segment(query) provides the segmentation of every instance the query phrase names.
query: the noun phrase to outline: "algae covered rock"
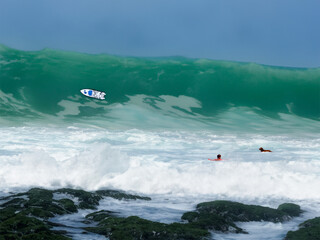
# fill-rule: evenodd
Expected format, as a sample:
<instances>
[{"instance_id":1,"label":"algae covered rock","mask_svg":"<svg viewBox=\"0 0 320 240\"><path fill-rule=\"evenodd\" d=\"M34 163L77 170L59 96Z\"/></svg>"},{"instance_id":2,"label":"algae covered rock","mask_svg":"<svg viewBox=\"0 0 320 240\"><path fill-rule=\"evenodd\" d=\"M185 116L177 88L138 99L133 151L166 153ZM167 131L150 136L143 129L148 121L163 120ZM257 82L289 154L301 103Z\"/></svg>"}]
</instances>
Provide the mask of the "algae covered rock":
<instances>
[{"instance_id":1,"label":"algae covered rock","mask_svg":"<svg viewBox=\"0 0 320 240\"><path fill-rule=\"evenodd\" d=\"M311 219L304 222L299 225L299 230L295 231L289 231L286 236L285 239L286 240L320 240L320 217L316 217L316 218Z\"/></svg>"},{"instance_id":2,"label":"algae covered rock","mask_svg":"<svg viewBox=\"0 0 320 240\"><path fill-rule=\"evenodd\" d=\"M89 192L82 190L75 189L63 188L64 189L60 189L54 190L54 193L67 194L74 197L75 198L79 201L78 208L83 209L96 209L97 205L99 205L99 202L102 198L103 197L93 192Z\"/></svg>"},{"instance_id":3,"label":"algae covered rock","mask_svg":"<svg viewBox=\"0 0 320 240\"><path fill-rule=\"evenodd\" d=\"M58 240L71 239L59 234L55 234L54 232L50 231L50 227L46 224L39 220L33 217L28 217L20 213L19 213L4 220L0 222L0 239L47 239L52 240L56 239Z\"/></svg>"},{"instance_id":4,"label":"algae covered rock","mask_svg":"<svg viewBox=\"0 0 320 240\"><path fill-rule=\"evenodd\" d=\"M119 199L127 199L134 200L138 199L147 200L151 200L148 198L124 193L124 192L112 190L104 190L96 192L89 192L82 190L70 189L66 188L54 190L49 190L38 188L32 188L29 191L8 196L0 199L5 202L0 205L0 239L64 239L70 239L65 236L66 232L56 231L51 230L54 224L47 220L57 215L71 214L72 213L78 212L78 209L95 209L99 205L99 201L105 197L111 197ZM100 215L94 216L94 219L102 219L102 212ZM104 214L108 213L104 210Z\"/></svg>"},{"instance_id":5,"label":"algae covered rock","mask_svg":"<svg viewBox=\"0 0 320 240\"><path fill-rule=\"evenodd\" d=\"M135 195L124 193L126 192L111 190L99 190L95 192L101 196L107 197L111 197L120 200L144 200L148 201L152 199L150 197L146 197Z\"/></svg>"},{"instance_id":6,"label":"algae covered rock","mask_svg":"<svg viewBox=\"0 0 320 240\"><path fill-rule=\"evenodd\" d=\"M136 195L128 194L124 192L120 191L112 190L100 190L93 192L89 192L82 190L64 188L62 189L58 189L53 191L54 193L67 194L74 197L75 198L79 201L78 208L83 209L96 209L99 204L99 201L103 199L105 197L109 197L121 200L125 199L126 200L152 200L148 197L144 197Z\"/></svg>"},{"instance_id":7,"label":"algae covered rock","mask_svg":"<svg viewBox=\"0 0 320 240\"><path fill-rule=\"evenodd\" d=\"M49 190L38 188L31 188L29 191L9 196L1 199L7 201L0 206L0 208L7 209L3 211L2 215L12 214L14 212L22 212L22 213L44 219L47 219L59 215L74 213L78 211L78 209L96 209L99 204L99 201L105 197L110 197L118 199L137 200L137 199L144 200L150 200L150 198L136 195L127 194L121 191L109 190L102 190L94 192L88 192L83 190L63 188L64 189ZM65 198L59 199L54 199L54 194L64 194ZM71 198L76 199L78 203L75 203ZM1 221L2 216L0 216Z\"/></svg>"},{"instance_id":8,"label":"algae covered rock","mask_svg":"<svg viewBox=\"0 0 320 240\"><path fill-rule=\"evenodd\" d=\"M56 214L70 213L54 202L52 192L44 189L35 188L28 191L28 192L12 195L3 199L8 201L0 205L0 239L47 239L51 240L56 239L69 239L61 233L55 233L48 224L40 219L47 219L54 216Z\"/></svg>"},{"instance_id":9,"label":"algae covered rock","mask_svg":"<svg viewBox=\"0 0 320 240\"><path fill-rule=\"evenodd\" d=\"M152 239L163 240L161 239L184 240L201 240L210 238L210 231L242 233L247 233L237 226L234 222L261 221L281 222L300 215L301 211L300 206L290 203L286 203L282 204L276 209L254 205L250 205L229 201L214 201L197 204L195 211L184 213L182 217L183 223L176 223L168 224L146 220L135 216L127 217L118 217L115 212L104 210L88 214L84 223L94 223L98 226L83 228L84 230L104 235L111 240ZM52 216L75 213L80 209L96 209L102 199L106 197L109 197L121 200L152 200L148 197L140 196L124 193L126 192L111 190L101 190L93 192L89 192L82 190L65 188L54 190L49 190L38 188L33 188L26 192L12 195L1 199L3 203L0 206L0 239L68 239L65 231L53 231L52 229L57 223L52 223L48 221ZM317 236L319 229L319 220L310 221L303 224L299 230L304 231L299 233L291 232L288 233L288 239L297 234L301 235L306 234ZM291 238L295 240L299 238Z\"/></svg>"},{"instance_id":10,"label":"algae covered rock","mask_svg":"<svg viewBox=\"0 0 320 240\"><path fill-rule=\"evenodd\" d=\"M197 205L197 211L201 213L215 213L228 219L234 221L246 222L249 221L259 221L282 222L287 220L291 217L297 216L301 213L300 208L298 205L290 203L281 204L277 209L255 205L248 205L236 202L228 201L213 201L209 202L201 203Z\"/></svg>"},{"instance_id":11,"label":"algae covered rock","mask_svg":"<svg viewBox=\"0 0 320 240\"><path fill-rule=\"evenodd\" d=\"M292 217L299 215L301 211L299 206L291 203L286 203L281 205L276 209L254 205L248 205L236 202L218 200L220 201L214 201L201 203L196 206L196 211L190 212L183 214L182 219L188 222L198 226L202 228L225 232L246 233L244 230L236 226L235 222L262 221L278 222L282 222L288 220Z\"/></svg>"},{"instance_id":12,"label":"algae covered rock","mask_svg":"<svg viewBox=\"0 0 320 240\"><path fill-rule=\"evenodd\" d=\"M299 216L302 212L302 211L299 205L298 205L291 203L286 203L279 205L277 209L287 214L291 217L295 217Z\"/></svg>"},{"instance_id":13,"label":"algae covered rock","mask_svg":"<svg viewBox=\"0 0 320 240\"><path fill-rule=\"evenodd\" d=\"M27 192L21 193L7 197L7 199L11 199L9 201L1 205L0 207L8 208L9 207L13 209L26 215L31 215L40 218L47 219L56 215L68 214L69 213L77 212L77 209L71 206L73 202L72 203L67 199L58 201L53 199L53 191L37 188L33 188Z\"/></svg>"},{"instance_id":14,"label":"algae covered rock","mask_svg":"<svg viewBox=\"0 0 320 240\"><path fill-rule=\"evenodd\" d=\"M69 199L61 199L57 201L57 204L61 206L66 210L71 213L73 213L77 212L77 208L73 201Z\"/></svg>"},{"instance_id":15,"label":"algae covered rock","mask_svg":"<svg viewBox=\"0 0 320 240\"><path fill-rule=\"evenodd\" d=\"M85 218L92 221L99 222L103 220L112 216L113 216L114 212L106 210L103 210L96 212L86 215L86 217Z\"/></svg>"},{"instance_id":16,"label":"algae covered rock","mask_svg":"<svg viewBox=\"0 0 320 240\"><path fill-rule=\"evenodd\" d=\"M221 216L217 214L213 213L206 213L190 212L186 212L188 213L184 213L181 219L186 221L194 226L198 227L198 228L211 230L225 232L244 233L248 233L243 230L243 229L239 228L236 224L229 220L228 220Z\"/></svg>"},{"instance_id":17,"label":"algae covered rock","mask_svg":"<svg viewBox=\"0 0 320 240\"><path fill-rule=\"evenodd\" d=\"M103 234L111 240L131 240L140 239L161 240L165 240L169 239L174 240L199 240L208 239L209 235L210 235L208 231L201 229L195 227L189 224L174 223L170 224L166 224L147 220L134 216L123 218L104 215L104 219L100 221L97 227L89 227L84 229L99 234Z\"/></svg>"}]
</instances>

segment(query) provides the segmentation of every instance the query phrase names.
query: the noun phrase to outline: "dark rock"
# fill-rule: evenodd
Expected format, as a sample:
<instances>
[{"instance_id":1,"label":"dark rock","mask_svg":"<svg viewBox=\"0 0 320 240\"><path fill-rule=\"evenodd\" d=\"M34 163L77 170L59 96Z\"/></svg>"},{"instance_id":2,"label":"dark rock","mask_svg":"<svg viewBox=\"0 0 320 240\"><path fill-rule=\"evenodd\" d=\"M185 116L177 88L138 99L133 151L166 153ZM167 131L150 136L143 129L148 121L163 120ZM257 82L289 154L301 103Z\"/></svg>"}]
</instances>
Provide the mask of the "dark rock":
<instances>
[{"instance_id":1,"label":"dark rock","mask_svg":"<svg viewBox=\"0 0 320 240\"><path fill-rule=\"evenodd\" d=\"M46 224L39 220L35 218L26 216L20 213L14 216L7 219L1 222L0 223L0 239L70 239L68 238L51 232L49 228Z\"/></svg>"},{"instance_id":2,"label":"dark rock","mask_svg":"<svg viewBox=\"0 0 320 240\"><path fill-rule=\"evenodd\" d=\"M111 197L120 200L124 200L122 199L129 200L144 200L148 201L152 199L149 197L145 197L134 195L128 194L124 192L112 190L99 190L95 192L101 196L107 197Z\"/></svg>"},{"instance_id":3,"label":"dark rock","mask_svg":"<svg viewBox=\"0 0 320 240\"><path fill-rule=\"evenodd\" d=\"M137 239L164 240L170 239L171 240L195 240L208 239L209 235L210 235L208 231L201 229L195 227L190 224L183 224L179 223L167 224L149 221L135 216L130 217L126 218L120 218L110 216L99 222L98 227L89 227L84 229L99 234L103 234L111 240L133 240Z\"/></svg>"},{"instance_id":4,"label":"dark rock","mask_svg":"<svg viewBox=\"0 0 320 240\"><path fill-rule=\"evenodd\" d=\"M281 222L287 219L288 215L285 213L276 209L273 209L268 207L264 207L256 205L246 205L241 203L228 201L215 201L209 202L201 203L197 205L197 211L200 213L212 213L217 214L230 221L238 221L242 222L255 221L262 221Z\"/></svg>"},{"instance_id":5,"label":"dark rock","mask_svg":"<svg viewBox=\"0 0 320 240\"><path fill-rule=\"evenodd\" d=\"M23 214L28 215L34 216L39 218L46 219L53 217L54 217L54 214L50 211L47 209L43 209L39 207L33 207L31 206L21 211Z\"/></svg>"},{"instance_id":6,"label":"dark rock","mask_svg":"<svg viewBox=\"0 0 320 240\"><path fill-rule=\"evenodd\" d=\"M124 192L120 191L112 190L99 190L95 192L87 192L83 190L79 190L63 188L64 189L59 189L52 191L56 193L61 193L68 194L79 199L79 203L80 202L78 207L82 209L96 209L96 206L99 205L99 201L104 197L109 197L121 200L125 199L126 200L151 200L151 198L128 194Z\"/></svg>"},{"instance_id":7,"label":"dark rock","mask_svg":"<svg viewBox=\"0 0 320 240\"><path fill-rule=\"evenodd\" d=\"M47 221L48 219L58 215L68 214L77 212L78 208L83 209L95 209L99 205L99 201L106 196L118 199L137 200L135 199L150 200L150 198L127 194L125 193L112 190L103 190L96 192L87 192L83 190L68 189L66 188L55 190L54 191L38 188L33 188L26 192L15 194L0 199L7 202L0 204L0 239L69 239L66 235L67 231L59 231L51 230L52 227L63 226L63 225ZM70 199L66 198L58 200L53 199L53 193L58 193L67 194L79 200L79 204L77 205ZM113 212L103 211L92 216L91 222L104 219Z\"/></svg>"},{"instance_id":8,"label":"dark rock","mask_svg":"<svg viewBox=\"0 0 320 240\"><path fill-rule=\"evenodd\" d=\"M286 236L285 239L286 240L320 240L320 217L316 217L316 218L311 219L304 222L299 225L299 230L295 231L289 231Z\"/></svg>"},{"instance_id":9,"label":"dark rock","mask_svg":"<svg viewBox=\"0 0 320 240\"><path fill-rule=\"evenodd\" d=\"M74 213L77 212L77 208L73 201L69 199L61 199L56 202L67 211L70 213Z\"/></svg>"},{"instance_id":10,"label":"dark rock","mask_svg":"<svg viewBox=\"0 0 320 240\"><path fill-rule=\"evenodd\" d=\"M92 221L99 222L111 216L113 216L114 212L105 210L100 210L102 211L92 213L87 215L86 218L87 219Z\"/></svg>"},{"instance_id":11,"label":"dark rock","mask_svg":"<svg viewBox=\"0 0 320 240\"><path fill-rule=\"evenodd\" d=\"M186 220L194 226L195 226L202 229L207 229L217 231L226 232L243 233L247 233L242 229L236 226L236 224L231 221L226 220L226 219L219 215L214 213L204 213L192 212L188 212L184 214L183 215L181 219Z\"/></svg>"},{"instance_id":12,"label":"dark rock","mask_svg":"<svg viewBox=\"0 0 320 240\"><path fill-rule=\"evenodd\" d=\"M287 214L287 215L291 217L295 217L299 216L302 212L300 206L292 203L285 203L280 205L279 205L277 209Z\"/></svg>"},{"instance_id":13,"label":"dark rock","mask_svg":"<svg viewBox=\"0 0 320 240\"><path fill-rule=\"evenodd\" d=\"M99 205L99 202L102 198L103 197L95 193L89 192L82 190L70 189L64 188L62 189L55 190L52 192L57 193L62 193L71 195L79 199L79 203L78 207L81 209L96 209L96 206Z\"/></svg>"},{"instance_id":14,"label":"dark rock","mask_svg":"<svg viewBox=\"0 0 320 240\"><path fill-rule=\"evenodd\" d=\"M11 200L1 205L0 206L5 208L10 207L20 212L24 213L24 215L30 215L41 218L47 219L56 215L61 215L69 212L63 207L65 206L61 203L59 207L58 201L53 200L53 196L52 191L38 188L33 188L27 192L14 195L10 196ZM27 199L19 198L22 196L26 196Z\"/></svg>"},{"instance_id":15,"label":"dark rock","mask_svg":"<svg viewBox=\"0 0 320 240\"><path fill-rule=\"evenodd\" d=\"M228 201L212 201L198 204L195 211L184 213L182 219L186 223L178 223L166 224L147 220L134 216L125 218L121 217L117 217L115 212L104 210L86 215L86 223L96 222L98 226L84 228L83 235L88 231L104 235L111 240L118 239L124 240L133 239L156 239L160 240L164 239L181 240L197 240L208 239L210 235L209 230L224 232L247 233L237 226L234 222L261 221L281 222L300 215L301 211L300 206L290 203L286 203L282 204L276 209L254 205L247 205L240 203ZM110 197L121 200L151 200L151 198L128 194L122 191L108 190L101 190L94 192L66 188L54 190L53 191L39 188L33 188L27 192L16 194L3 198L5 202L0 205L0 240L5 239L69 239L66 235L67 231L53 231L52 227L65 226L61 224L49 222L48 219L56 215L60 215L74 213L81 209L96 209L99 204L99 201L105 197ZM291 234L308 234L312 237L319 233L319 225L320 219L308 221L301 225L299 230L295 232L288 232L287 239L294 239ZM67 194L77 199L78 204L67 197L59 200L53 199L54 193ZM307 238L313 240L318 238Z\"/></svg>"},{"instance_id":16,"label":"dark rock","mask_svg":"<svg viewBox=\"0 0 320 240\"><path fill-rule=\"evenodd\" d=\"M9 207L5 207L7 208L0 209L0 223L16 215L17 209L15 207L11 207L11 206Z\"/></svg>"},{"instance_id":17,"label":"dark rock","mask_svg":"<svg viewBox=\"0 0 320 240\"><path fill-rule=\"evenodd\" d=\"M23 207L24 205L24 204L28 201L22 198L16 198L9 200L9 201L2 204L1 206L4 207L14 207L18 206Z\"/></svg>"},{"instance_id":18,"label":"dark rock","mask_svg":"<svg viewBox=\"0 0 320 240\"><path fill-rule=\"evenodd\" d=\"M282 222L288 220L292 217L297 216L301 213L300 207L297 205L289 203L282 204L276 209L254 205L247 205L240 203L228 201L213 201L198 204L195 211L183 214L182 219L199 227L204 229L208 229L225 232L246 233L244 230L236 226L235 222L261 221Z\"/></svg>"}]
</instances>

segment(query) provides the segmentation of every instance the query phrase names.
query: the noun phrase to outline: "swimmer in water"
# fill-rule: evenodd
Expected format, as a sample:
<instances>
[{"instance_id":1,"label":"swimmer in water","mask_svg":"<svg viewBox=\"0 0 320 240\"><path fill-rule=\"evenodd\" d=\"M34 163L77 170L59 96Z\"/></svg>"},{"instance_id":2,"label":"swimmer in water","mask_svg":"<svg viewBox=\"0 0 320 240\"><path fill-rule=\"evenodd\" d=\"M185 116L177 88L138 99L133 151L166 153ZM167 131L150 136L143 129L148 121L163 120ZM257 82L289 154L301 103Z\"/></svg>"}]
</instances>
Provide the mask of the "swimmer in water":
<instances>
[{"instance_id":1,"label":"swimmer in water","mask_svg":"<svg viewBox=\"0 0 320 240\"><path fill-rule=\"evenodd\" d=\"M221 156L222 155L218 154L216 159L209 159L207 160L214 161L219 161L224 159L221 159Z\"/></svg>"},{"instance_id":2,"label":"swimmer in water","mask_svg":"<svg viewBox=\"0 0 320 240\"><path fill-rule=\"evenodd\" d=\"M270 150L265 150L261 147L258 149L262 152L273 152Z\"/></svg>"}]
</instances>

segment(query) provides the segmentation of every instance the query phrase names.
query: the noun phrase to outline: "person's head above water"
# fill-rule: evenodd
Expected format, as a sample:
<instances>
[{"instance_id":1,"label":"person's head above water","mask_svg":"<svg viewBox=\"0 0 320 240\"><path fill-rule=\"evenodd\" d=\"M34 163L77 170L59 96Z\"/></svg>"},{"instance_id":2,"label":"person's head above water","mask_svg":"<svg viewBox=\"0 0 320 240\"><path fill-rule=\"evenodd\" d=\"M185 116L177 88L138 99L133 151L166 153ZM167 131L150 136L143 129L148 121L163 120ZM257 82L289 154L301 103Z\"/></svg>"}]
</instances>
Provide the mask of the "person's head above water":
<instances>
[{"instance_id":1,"label":"person's head above water","mask_svg":"<svg viewBox=\"0 0 320 240\"><path fill-rule=\"evenodd\" d=\"M262 152L273 152L270 150L265 150L265 149L261 147L258 149Z\"/></svg>"},{"instance_id":2,"label":"person's head above water","mask_svg":"<svg viewBox=\"0 0 320 240\"><path fill-rule=\"evenodd\" d=\"M221 159L221 155L219 153L217 156L217 159Z\"/></svg>"}]
</instances>

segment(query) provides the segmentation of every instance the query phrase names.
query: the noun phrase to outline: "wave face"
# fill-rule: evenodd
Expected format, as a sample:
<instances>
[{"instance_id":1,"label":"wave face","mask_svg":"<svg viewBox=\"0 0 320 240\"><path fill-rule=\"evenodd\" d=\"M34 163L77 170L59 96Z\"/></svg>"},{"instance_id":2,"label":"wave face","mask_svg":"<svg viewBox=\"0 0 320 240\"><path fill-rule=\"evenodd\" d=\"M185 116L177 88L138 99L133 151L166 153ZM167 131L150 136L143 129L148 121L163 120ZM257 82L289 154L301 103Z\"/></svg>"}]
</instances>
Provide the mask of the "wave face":
<instances>
[{"instance_id":1,"label":"wave face","mask_svg":"<svg viewBox=\"0 0 320 240\"><path fill-rule=\"evenodd\" d=\"M30 122L38 120L56 122L88 123L101 126L165 128L186 127L191 128L198 127L228 129L244 128L254 130L261 129L265 126L273 127L287 125L297 128L318 124L320 117L320 68L312 69L302 69L273 67L249 63L240 63L199 59L189 59L180 57L162 58L139 58L104 55L92 55L46 49L35 52L28 52L11 49L0 45L0 117L3 124L15 122ZM106 102L87 98L79 93L82 88L91 88L106 92ZM307 131L315 131L312 126Z\"/></svg>"}]
</instances>

